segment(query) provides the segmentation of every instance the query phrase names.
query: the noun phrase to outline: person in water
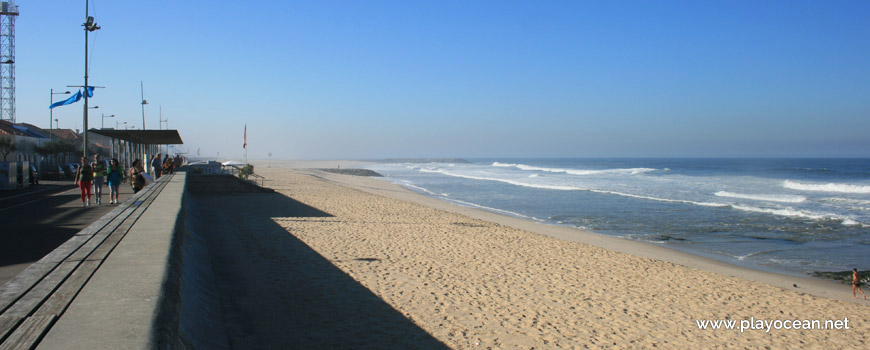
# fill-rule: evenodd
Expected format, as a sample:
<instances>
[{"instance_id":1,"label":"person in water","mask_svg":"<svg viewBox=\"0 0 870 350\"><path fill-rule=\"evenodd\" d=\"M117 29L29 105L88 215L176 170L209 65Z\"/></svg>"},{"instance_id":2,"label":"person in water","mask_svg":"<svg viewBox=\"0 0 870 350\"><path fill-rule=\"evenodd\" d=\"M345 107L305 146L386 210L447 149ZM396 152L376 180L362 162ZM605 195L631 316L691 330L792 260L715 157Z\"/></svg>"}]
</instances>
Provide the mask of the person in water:
<instances>
[{"instance_id":1,"label":"person in water","mask_svg":"<svg viewBox=\"0 0 870 350\"><path fill-rule=\"evenodd\" d=\"M853 277L852 286L853 298L856 298L856 292L855 294L856 288L864 297L864 299L866 299L866 295L861 289L862 284L861 279L861 277L858 272L856 268L853 268Z\"/></svg>"}]
</instances>

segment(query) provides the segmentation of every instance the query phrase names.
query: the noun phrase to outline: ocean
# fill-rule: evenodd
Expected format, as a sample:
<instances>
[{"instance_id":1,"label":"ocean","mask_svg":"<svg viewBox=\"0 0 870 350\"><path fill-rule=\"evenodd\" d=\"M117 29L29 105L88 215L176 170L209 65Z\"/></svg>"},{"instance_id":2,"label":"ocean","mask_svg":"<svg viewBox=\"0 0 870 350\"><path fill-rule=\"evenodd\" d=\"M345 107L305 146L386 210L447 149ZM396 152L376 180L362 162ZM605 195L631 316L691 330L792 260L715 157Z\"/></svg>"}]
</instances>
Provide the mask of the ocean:
<instances>
[{"instance_id":1,"label":"ocean","mask_svg":"<svg viewBox=\"0 0 870 350\"><path fill-rule=\"evenodd\" d=\"M429 196L464 206L473 207L548 224L574 227L600 234L645 241L739 265L782 273L801 274L821 271L870 270L870 159L537 159L472 159L465 162L412 162L377 164L365 167L385 175L388 180Z\"/></svg>"}]
</instances>

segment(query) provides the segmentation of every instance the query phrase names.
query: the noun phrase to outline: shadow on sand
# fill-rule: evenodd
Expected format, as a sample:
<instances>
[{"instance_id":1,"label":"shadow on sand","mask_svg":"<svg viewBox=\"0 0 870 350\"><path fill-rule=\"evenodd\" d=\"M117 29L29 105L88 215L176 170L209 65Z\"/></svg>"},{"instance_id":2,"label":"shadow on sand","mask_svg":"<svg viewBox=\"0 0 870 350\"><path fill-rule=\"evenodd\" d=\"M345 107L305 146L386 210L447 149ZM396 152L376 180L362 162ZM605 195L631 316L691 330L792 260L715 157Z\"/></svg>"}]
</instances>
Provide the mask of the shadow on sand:
<instances>
[{"instance_id":1,"label":"shadow on sand","mask_svg":"<svg viewBox=\"0 0 870 350\"><path fill-rule=\"evenodd\" d=\"M198 229L206 238L211 258L222 311L232 348L237 349L442 349L447 347L337 267L324 257L272 220L284 217L329 217L333 216L278 193L211 194L200 192L189 197L195 205L187 207L201 218Z\"/></svg>"}]
</instances>

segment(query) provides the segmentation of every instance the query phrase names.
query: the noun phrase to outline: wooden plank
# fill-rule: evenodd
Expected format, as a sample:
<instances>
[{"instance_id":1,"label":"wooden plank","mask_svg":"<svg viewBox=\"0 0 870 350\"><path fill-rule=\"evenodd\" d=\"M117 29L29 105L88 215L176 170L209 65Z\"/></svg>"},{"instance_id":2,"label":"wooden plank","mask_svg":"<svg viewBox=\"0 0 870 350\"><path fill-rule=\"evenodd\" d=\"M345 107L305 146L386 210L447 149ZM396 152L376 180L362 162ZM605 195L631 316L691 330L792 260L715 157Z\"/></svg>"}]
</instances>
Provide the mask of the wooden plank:
<instances>
[{"instance_id":1,"label":"wooden plank","mask_svg":"<svg viewBox=\"0 0 870 350\"><path fill-rule=\"evenodd\" d=\"M29 266L21 273L5 284L0 289L0 314L6 310L47 275L57 267L57 263L43 263L37 262Z\"/></svg>"},{"instance_id":2,"label":"wooden plank","mask_svg":"<svg viewBox=\"0 0 870 350\"><path fill-rule=\"evenodd\" d=\"M153 196L146 198L133 214L130 215L122 224L117 227L107 239L88 256L87 261L100 261L106 258L117 245L126 235L138 219L150 206L159 193L155 191Z\"/></svg>"},{"instance_id":3,"label":"wooden plank","mask_svg":"<svg viewBox=\"0 0 870 350\"><path fill-rule=\"evenodd\" d=\"M58 263L63 261L71 254L90 239L92 235L81 235L77 233L57 248L38 261L39 262L52 263Z\"/></svg>"},{"instance_id":4,"label":"wooden plank","mask_svg":"<svg viewBox=\"0 0 870 350\"><path fill-rule=\"evenodd\" d=\"M0 346L0 350L7 350L32 349L44 336L56 320L56 315L41 316L28 317Z\"/></svg>"},{"instance_id":5,"label":"wooden plank","mask_svg":"<svg viewBox=\"0 0 870 350\"><path fill-rule=\"evenodd\" d=\"M23 319L22 317L18 317L5 315L0 315L0 343L14 330Z\"/></svg>"},{"instance_id":6,"label":"wooden plank","mask_svg":"<svg viewBox=\"0 0 870 350\"><path fill-rule=\"evenodd\" d=\"M61 264L45 278L41 281L32 289L24 295L2 314L5 315L24 317L28 316L34 312L60 285L70 274L74 270L78 264L77 262L66 262Z\"/></svg>"},{"instance_id":7,"label":"wooden plank","mask_svg":"<svg viewBox=\"0 0 870 350\"><path fill-rule=\"evenodd\" d=\"M35 316L58 315L62 315L70 304L101 264L101 261L86 261L81 263L68 279L45 301L33 315Z\"/></svg>"}]
</instances>

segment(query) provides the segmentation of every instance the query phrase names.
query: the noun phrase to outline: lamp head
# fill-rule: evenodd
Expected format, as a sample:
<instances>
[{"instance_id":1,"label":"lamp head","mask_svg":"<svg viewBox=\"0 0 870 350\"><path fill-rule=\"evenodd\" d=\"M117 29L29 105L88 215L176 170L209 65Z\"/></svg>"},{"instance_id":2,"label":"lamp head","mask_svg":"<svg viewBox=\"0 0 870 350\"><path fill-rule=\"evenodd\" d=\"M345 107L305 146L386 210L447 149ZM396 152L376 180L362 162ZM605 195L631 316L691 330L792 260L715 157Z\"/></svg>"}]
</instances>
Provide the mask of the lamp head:
<instances>
[{"instance_id":1,"label":"lamp head","mask_svg":"<svg viewBox=\"0 0 870 350\"><path fill-rule=\"evenodd\" d=\"M100 29L100 28L97 24L92 16L88 16L86 22L84 26L87 31L94 31Z\"/></svg>"}]
</instances>

